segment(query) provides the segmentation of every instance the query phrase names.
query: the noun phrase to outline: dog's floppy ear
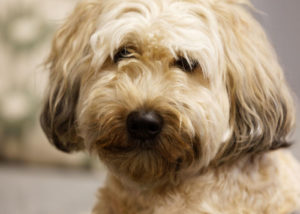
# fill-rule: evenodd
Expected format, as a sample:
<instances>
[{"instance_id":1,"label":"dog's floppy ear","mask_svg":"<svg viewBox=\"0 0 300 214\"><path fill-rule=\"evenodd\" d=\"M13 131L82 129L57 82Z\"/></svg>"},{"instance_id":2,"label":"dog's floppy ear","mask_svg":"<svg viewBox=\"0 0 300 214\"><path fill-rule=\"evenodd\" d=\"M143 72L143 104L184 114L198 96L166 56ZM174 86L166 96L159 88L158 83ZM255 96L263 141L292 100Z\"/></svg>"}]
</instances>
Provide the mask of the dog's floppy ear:
<instances>
[{"instance_id":1,"label":"dog's floppy ear","mask_svg":"<svg viewBox=\"0 0 300 214\"><path fill-rule=\"evenodd\" d=\"M80 81L77 79L75 83L69 82L62 82L65 80L56 80L54 81L50 81L49 85L48 92L40 119L41 124L42 128L50 142L56 146L60 151L68 152L80 150L84 148L83 142L81 138L77 135L76 126L76 118L75 114L80 88Z\"/></svg>"},{"instance_id":2,"label":"dog's floppy ear","mask_svg":"<svg viewBox=\"0 0 300 214\"><path fill-rule=\"evenodd\" d=\"M51 52L46 64L50 71L49 81L48 85L46 98L40 119L41 125L49 141L59 149L65 152L70 152L80 150L84 148L83 140L79 137L77 132L76 109L77 104L80 93L81 79L82 73L87 71L92 55L89 43L91 35L95 31L97 19L100 13L99 1L85 1L77 6L74 11L66 21L64 25L58 30L53 40Z\"/></svg>"},{"instance_id":3,"label":"dog's floppy ear","mask_svg":"<svg viewBox=\"0 0 300 214\"><path fill-rule=\"evenodd\" d=\"M225 59L227 68L224 76L231 104L230 121L230 125L232 132L232 137L226 144L220 153L220 157L224 161L247 154L255 154L288 146L289 144L286 139L287 135L291 132L294 124L294 104L281 69L279 65L275 54L264 32L260 26L242 6L231 1L219 1L220 4L217 10L219 25L219 31L224 45Z\"/></svg>"}]
</instances>

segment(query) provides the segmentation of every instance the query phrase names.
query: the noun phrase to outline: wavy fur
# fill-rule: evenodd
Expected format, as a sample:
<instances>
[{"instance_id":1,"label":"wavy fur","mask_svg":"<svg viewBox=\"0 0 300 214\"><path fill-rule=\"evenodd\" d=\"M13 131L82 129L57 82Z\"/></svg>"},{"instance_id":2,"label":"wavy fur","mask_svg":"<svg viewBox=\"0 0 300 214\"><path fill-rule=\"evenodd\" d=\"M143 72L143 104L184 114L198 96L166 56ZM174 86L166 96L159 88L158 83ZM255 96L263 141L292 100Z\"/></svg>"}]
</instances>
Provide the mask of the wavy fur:
<instances>
[{"instance_id":1,"label":"wavy fur","mask_svg":"<svg viewBox=\"0 0 300 214\"><path fill-rule=\"evenodd\" d=\"M80 3L56 34L47 63L50 72L49 85L41 120L42 127L50 141L60 150L70 152L85 149L99 156L109 169L107 184L101 191L100 199L94 209L93 214L119 214L208 213L215 214L254 213L287 214L299 209L300 203L299 165L284 148L289 146L288 137L294 126L294 105L282 71L275 54L263 30L247 11L252 5L246 0L130 0L85 0ZM142 141L133 139L127 134L126 119L130 112L138 110L158 112L165 122L162 131L148 146ZM124 48L131 54L117 61L115 54ZM185 59L190 70L176 63L178 59Z\"/></svg>"}]
</instances>

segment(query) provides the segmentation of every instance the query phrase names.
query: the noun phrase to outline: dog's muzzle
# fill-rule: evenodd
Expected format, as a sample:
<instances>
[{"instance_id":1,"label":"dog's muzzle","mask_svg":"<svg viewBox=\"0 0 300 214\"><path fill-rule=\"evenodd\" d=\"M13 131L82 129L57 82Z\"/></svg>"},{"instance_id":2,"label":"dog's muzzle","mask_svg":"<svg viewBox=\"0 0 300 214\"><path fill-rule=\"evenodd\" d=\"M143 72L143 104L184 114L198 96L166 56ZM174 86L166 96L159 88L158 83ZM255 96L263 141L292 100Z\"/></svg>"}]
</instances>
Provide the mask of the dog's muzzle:
<instances>
[{"instance_id":1,"label":"dog's muzzle","mask_svg":"<svg viewBox=\"0 0 300 214\"><path fill-rule=\"evenodd\" d=\"M128 115L126 124L127 126L127 130L131 138L144 141L147 140L151 140L153 139L161 133L163 126L164 121L163 120L162 116L158 113L154 111L150 111L141 110L137 111L132 112Z\"/></svg>"}]
</instances>

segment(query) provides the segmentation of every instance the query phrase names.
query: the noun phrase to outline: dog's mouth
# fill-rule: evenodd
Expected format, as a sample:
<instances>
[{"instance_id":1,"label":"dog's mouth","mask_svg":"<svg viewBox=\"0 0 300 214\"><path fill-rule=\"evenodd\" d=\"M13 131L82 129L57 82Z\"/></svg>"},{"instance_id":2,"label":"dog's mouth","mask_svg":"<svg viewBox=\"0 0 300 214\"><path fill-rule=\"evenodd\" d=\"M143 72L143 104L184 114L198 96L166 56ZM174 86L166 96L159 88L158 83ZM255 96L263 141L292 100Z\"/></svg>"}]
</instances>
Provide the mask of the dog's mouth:
<instances>
[{"instance_id":1,"label":"dog's mouth","mask_svg":"<svg viewBox=\"0 0 300 214\"><path fill-rule=\"evenodd\" d=\"M108 152L115 153L122 153L124 154L129 152L138 151L153 151L153 152L157 150L160 143L160 141L158 138L150 139L139 139L127 138L129 139L125 142L127 143L120 143L112 144L105 146L101 147L103 148L100 148ZM101 144L101 142L98 143Z\"/></svg>"}]
</instances>

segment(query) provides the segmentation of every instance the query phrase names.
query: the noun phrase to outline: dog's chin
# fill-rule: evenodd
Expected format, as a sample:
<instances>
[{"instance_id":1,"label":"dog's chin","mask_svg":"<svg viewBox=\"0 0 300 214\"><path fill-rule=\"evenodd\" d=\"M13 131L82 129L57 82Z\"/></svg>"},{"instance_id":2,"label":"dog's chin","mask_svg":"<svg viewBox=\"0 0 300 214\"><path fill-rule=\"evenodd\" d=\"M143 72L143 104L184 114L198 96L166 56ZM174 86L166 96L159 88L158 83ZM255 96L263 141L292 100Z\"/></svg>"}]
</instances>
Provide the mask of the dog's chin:
<instances>
[{"instance_id":1,"label":"dog's chin","mask_svg":"<svg viewBox=\"0 0 300 214\"><path fill-rule=\"evenodd\" d=\"M161 138L155 138L157 139L145 140L128 139L127 143L123 145L121 143L118 145L106 145L108 146L98 148L100 158L107 166L110 171L117 176L123 179L125 178L135 183L146 185L151 185L168 181L168 182L176 179L177 174L181 169L183 167L189 165L193 162L194 156L193 151L186 146L174 141L170 144L171 140L168 141Z\"/></svg>"},{"instance_id":2,"label":"dog's chin","mask_svg":"<svg viewBox=\"0 0 300 214\"><path fill-rule=\"evenodd\" d=\"M151 148L140 148L133 150L132 149L124 150L121 152L117 152L121 148L113 148L107 153L103 158L103 153L100 157L108 167L111 172L118 177L131 181L131 182L146 185L151 185L160 182L173 175L176 171L176 163L169 162Z\"/></svg>"}]
</instances>

